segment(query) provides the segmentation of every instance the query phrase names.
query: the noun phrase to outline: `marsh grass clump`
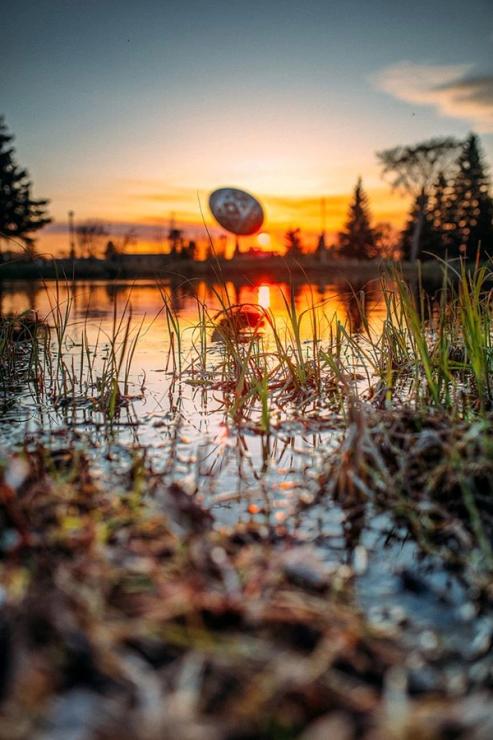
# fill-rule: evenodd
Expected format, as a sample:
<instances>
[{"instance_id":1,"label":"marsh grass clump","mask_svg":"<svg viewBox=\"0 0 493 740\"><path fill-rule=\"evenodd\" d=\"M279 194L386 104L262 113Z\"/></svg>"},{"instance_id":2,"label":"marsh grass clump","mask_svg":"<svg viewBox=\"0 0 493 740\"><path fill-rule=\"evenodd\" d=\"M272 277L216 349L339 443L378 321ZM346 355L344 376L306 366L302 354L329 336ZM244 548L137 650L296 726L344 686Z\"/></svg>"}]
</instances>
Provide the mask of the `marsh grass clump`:
<instances>
[{"instance_id":1,"label":"marsh grass clump","mask_svg":"<svg viewBox=\"0 0 493 740\"><path fill-rule=\"evenodd\" d=\"M66 290L67 297L62 298L61 285L57 280L53 296L47 291L50 307L48 317L52 330L52 339L45 341L42 354L43 360L45 403L51 403L55 409L76 418L78 409L101 414L103 419L112 422L131 399L130 388L131 368L144 325L145 315L139 322L135 322L132 314L129 295L122 308L114 299L111 325L107 331L100 324L91 342L88 316L81 323L73 317L74 299L70 292Z\"/></svg>"},{"instance_id":2,"label":"marsh grass clump","mask_svg":"<svg viewBox=\"0 0 493 740\"><path fill-rule=\"evenodd\" d=\"M489 407L491 400L489 375L491 371L491 311L490 294L485 285L487 273L484 267L471 273L463 266L460 274L456 276L458 284L448 284L445 275L439 302L435 305L430 305L422 289L414 296L407 285L400 283L398 297L400 308L400 321L404 325L408 342L409 362L413 372L412 386L417 402L439 407L450 408L460 402L472 408L484 409Z\"/></svg>"},{"instance_id":3,"label":"marsh grass clump","mask_svg":"<svg viewBox=\"0 0 493 740\"><path fill-rule=\"evenodd\" d=\"M449 566L468 570L473 560L475 575L481 574L483 585L487 586L493 567L493 419L490 414L477 419L451 422L450 417L442 412L417 412L409 407L390 411L362 410L354 413L345 436L333 454L323 477L321 495L332 496L346 503L358 501L372 504L393 516L398 523L403 521L424 552L439 554Z\"/></svg>"},{"instance_id":4,"label":"marsh grass clump","mask_svg":"<svg viewBox=\"0 0 493 740\"><path fill-rule=\"evenodd\" d=\"M233 305L216 313L213 317L214 329L212 334L211 341L215 342L220 341L225 342L230 339L239 342L244 341L248 341L250 335L263 326L265 322L264 316L262 311L259 306L248 304L242 304L240 305Z\"/></svg>"},{"instance_id":5,"label":"marsh grass clump","mask_svg":"<svg viewBox=\"0 0 493 740\"><path fill-rule=\"evenodd\" d=\"M38 382L41 368L41 350L43 342L50 333L47 324L41 320L35 311L28 311L16 316L8 316L0 317L0 387L4 392L20 383Z\"/></svg>"},{"instance_id":6,"label":"marsh grass clump","mask_svg":"<svg viewBox=\"0 0 493 740\"><path fill-rule=\"evenodd\" d=\"M472 270L463 263L458 269L444 268L442 286L434 295L427 293L418 277L415 283L406 282L397 268L381 277L380 288L385 307L385 316L381 330L369 324L363 297L353 294L353 313L359 313L358 332L353 332L348 322L324 315L324 304L313 303L304 310L298 310L293 297L282 295L286 317L282 321L269 310L252 304L230 305L222 299L222 309L213 315L202 305L194 332L200 341L192 346L197 358L180 366L189 375L190 368L201 368L200 379L195 372L192 382L205 388L224 391L226 407L237 421L261 414L265 417L268 404L270 414L291 404L301 409L326 405L345 413L353 401L368 400L374 405L384 407L407 405L420 409L435 408L462 415L487 412L492 402L491 374L493 370L490 277L487 267L474 266ZM179 322L175 316L171 335L175 336Z\"/></svg>"},{"instance_id":7,"label":"marsh grass clump","mask_svg":"<svg viewBox=\"0 0 493 740\"><path fill-rule=\"evenodd\" d=\"M71 291L59 281L55 281L54 289L46 292L49 305L49 312L42 318L33 310L14 316L5 316L0 319L0 392L4 400L4 406L12 407L15 398L27 397L41 420L48 414L54 419L61 415L71 423L83 418L90 423L97 414L101 423L114 423L123 408L129 407L133 399L142 395L142 388L131 381L132 366L143 331L145 316L136 321L132 314L129 296L122 307L114 301L112 319L109 328L90 326L88 316L81 319L74 317L74 300Z\"/></svg>"},{"instance_id":8,"label":"marsh grass clump","mask_svg":"<svg viewBox=\"0 0 493 740\"><path fill-rule=\"evenodd\" d=\"M337 346L344 348L345 374L357 372L366 377L366 387L360 387L355 396L371 400L372 404L386 407L405 405L424 410L431 408L452 412L459 416L484 412L491 408L492 398L491 377L493 369L492 335L491 274L486 266L470 268L463 264L456 270L445 266L441 288L429 295L418 278L414 283L405 280L398 270L394 269L382 279L381 288L385 306L385 318L381 332L376 332L362 319L363 330L355 335L350 333L344 325L337 326L340 336ZM328 352L321 348L325 361L342 371L341 363L330 347ZM364 305L357 303L359 312L364 316Z\"/></svg>"},{"instance_id":9,"label":"marsh grass clump","mask_svg":"<svg viewBox=\"0 0 493 740\"><path fill-rule=\"evenodd\" d=\"M269 429L271 416L288 407L298 407L299 411L320 400L339 407L341 403L341 384L338 372L333 372L336 362L321 351L320 327L316 304L301 312L297 310L293 299L282 295L286 312L286 321L280 322L271 310L255 304L230 304L217 293L222 309L211 314L203 303L199 305L199 322L192 330L192 356L185 370L185 381L222 394L225 410L235 422L253 422L258 418L261 432ZM311 337L308 343L303 337L303 327L309 325ZM339 353L339 366L343 364Z\"/></svg>"}]
</instances>

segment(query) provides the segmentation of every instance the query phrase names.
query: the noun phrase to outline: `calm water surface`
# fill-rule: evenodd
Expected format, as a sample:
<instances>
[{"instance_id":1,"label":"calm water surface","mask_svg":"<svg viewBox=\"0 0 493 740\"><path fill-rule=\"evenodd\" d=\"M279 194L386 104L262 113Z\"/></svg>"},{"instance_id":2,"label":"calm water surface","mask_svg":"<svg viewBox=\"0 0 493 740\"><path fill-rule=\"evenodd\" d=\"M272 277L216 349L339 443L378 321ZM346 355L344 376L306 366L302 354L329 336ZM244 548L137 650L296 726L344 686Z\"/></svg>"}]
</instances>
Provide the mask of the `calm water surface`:
<instances>
[{"instance_id":1,"label":"calm water surface","mask_svg":"<svg viewBox=\"0 0 493 740\"><path fill-rule=\"evenodd\" d=\"M235 428L218 393L207 393L186 383L174 384L170 370L170 337L163 309L163 301L167 300L179 318L183 344L184 366L190 361L192 345L197 339L198 308L197 299L206 306L211 317L221 310L221 302L255 304L271 311L282 336L288 320L285 300L294 300L299 315L314 305L322 344L338 319L355 333L361 329L359 305L364 304L369 323L377 333L385 317L384 302L378 281L368 284L290 285L279 283L209 285L201 281L178 284L161 284L141 280L133 282L80 282L57 286L53 283L0 283L0 308L3 315L32 310L53 326L56 305L62 312L70 306L70 317L65 339L65 350L73 355L75 365L79 362L82 333L86 334L92 347L97 347L96 365L104 355L113 326L115 306L119 315L126 308L132 314L134 331L143 322L132 366L130 393L136 397L119 418L118 442L123 449L140 445L146 449L161 470L170 465L177 476L193 476L200 490L227 512L228 502L242 500L246 506L259 496L264 499L266 490L275 492L275 507L285 508L287 498L306 488L308 470L318 470L318 455L325 452L325 445L333 443L334 432L311 424L308 428L291 414L277 415L278 429L268 437ZM26 393L4 417L2 429L4 443L11 444L26 433L40 428L50 433L64 427L67 418L46 408L41 416L34 400ZM302 339L309 344L313 335L312 321L308 312L301 322ZM97 431L82 410L77 419L79 429L95 435ZM212 341L209 331L208 348L211 358L221 353L221 347ZM273 349L273 343L269 327L263 327L266 349Z\"/></svg>"},{"instance_id":2,"label":"calm water surface","mask_svg":"<svg viewBox=\"0 0 493 740\"><path fill-rule=\"evenodd\" d=\"M205 391L187 382L175 383L171 369L170 335L163 310L165 299L176 313L182 330L184 367L191 364L197 339L198 303L205 304L211 317L221 310L221 302L257 304L271 311L281 333L288 320L285 298L294 300L298 314L315 305L320 341L326 341L337 320L355 334L363 330L359 307L364 305L368 325L377 336L385 319L385 303L378 281L368 284L301 284L293 287L280 283L209 285L201 281L182 284L160 284L141 280L133 282L79 282L64 286L49 283L0 283L0 308L3 315L32 310L53 326L55 305L71 311L63 347L77 372L83 333L95 351L95 367L99 366L107 352L115 315L131 311L133 331L142 326L130 376L129 395L133 397L109 432L104 419L81 406L76 411L40 404L26 388L4 406L0 424L0 445L10 450L22 444L26 435L41 437L48 444L59 446L67 434L85 449L90 446L95 471L109 486L125 475L141 452L166 482L177 481L211 509L219 526L253 518L293 528L300 540L321 546L324 559L337 565L353 562L356 551L369 559L357 582L360 604L377 621L403 610L413 615L417 636L422 628L441 629L447 622L452 642L462 641L470 628L458 615L464 595L438 565L433 576L439 592L446 588L456 607L440 606L436 597L401 593L398 571L402 567L418 567L419 559L415 546L386 515L368 510L348 526L348 512L340 502L325 500L296 515L299 500L309 501L319 491L319 477L329 454L342 436L341 420L328 408L297 409L295 405L273 411L271 434L262 434L247 424L236 425L225 407L221 392ZM307 312L301 324L302 340L311 343L314 327ZM221 355L221 347L212 340L212 327L206 339L212 362ZM265 348L272 348L272 332L264 326Z\"/></svg>"}]
</instances>

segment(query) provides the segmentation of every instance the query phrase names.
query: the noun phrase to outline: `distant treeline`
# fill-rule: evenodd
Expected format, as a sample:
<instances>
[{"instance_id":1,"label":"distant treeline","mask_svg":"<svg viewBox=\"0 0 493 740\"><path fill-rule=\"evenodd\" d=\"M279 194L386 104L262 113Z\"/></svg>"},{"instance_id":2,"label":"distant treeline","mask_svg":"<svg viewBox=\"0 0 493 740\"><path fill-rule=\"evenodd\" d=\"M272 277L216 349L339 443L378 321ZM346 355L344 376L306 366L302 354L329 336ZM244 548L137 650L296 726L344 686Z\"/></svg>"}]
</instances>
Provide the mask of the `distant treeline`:
<instances>
[{"instance_id":1,"label":"distant treeline","mask_svg":"<svg viewBox=\"0 0 493 740\"><path fill-rule=\"evenodd\" d=\"M344 229L340 232L335 248L342 257L365 260L380 256L397 256L406 261L424 260L435 258L475 258L479 251L480 258L488 258L493 250L493 203L487 169L477 135L471 133L463 142L452 138L435 138L414 146L400 147L380 152L377 156L382 166L384 176L390 177L392 187L412 196L412 205L405 227L396 240L389 238L388 230L372 226L367 198L360 178L357 183Z\"/></svg>"},{"instance_id":2,"label":"distant treeline","mask_svg":"<svg viewBox=\"0 0 493 740\"><path fill-rule=\"evenodd\" d=\"M320 234L314 255L321 262L330 258L366 261L376 258L401 259L411 262L436 257L463 258L488 257L493 249L493 206L487 169L477 135L471 134L463 141L448 137L435 138L410 146L397 147L377 153L383 176L389 178L392 188L412 197L412 206L402 234L396 234L389 224L372 224L368 200L360 177L356 184L345 224L334 245L327 245L325 231ZM47 211L48 200L32 198L32 185L27 171L17 164L11 136L0 116L0 239L23 246L25 258L32 260L37 257L33 234L51 221ZM75 225L72 211L69 215L70 239L69 259L94 258L102 254L109 263L119 262L129 246L136 241L136 233L131 229L119 236L111 236L109 230L101 221L94 219ZM195 240L186 240L182 231L171 224L167 237L170 260L195 261L199 255ZM302 260L306 253L300 229L294 228L285 233L286 256ZM223 244L216 250L210 246L205 258L224 254ZM241 256L236 248L234 258Z\"/></svg>"}]
</instances>

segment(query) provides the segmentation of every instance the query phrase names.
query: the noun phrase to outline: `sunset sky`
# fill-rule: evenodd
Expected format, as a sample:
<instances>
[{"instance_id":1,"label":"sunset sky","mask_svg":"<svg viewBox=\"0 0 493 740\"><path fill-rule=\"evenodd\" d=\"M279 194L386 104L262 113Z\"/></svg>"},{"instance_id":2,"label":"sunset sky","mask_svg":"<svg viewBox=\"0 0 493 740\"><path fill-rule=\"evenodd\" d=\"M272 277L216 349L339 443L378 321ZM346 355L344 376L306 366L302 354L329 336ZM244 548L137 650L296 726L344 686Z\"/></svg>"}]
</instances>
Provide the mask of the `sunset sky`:
<instances>
[{"instance_id":1,"label":"sunset sky","mask_svg":"<svg viewBox=\"0 0 493 740\"><path fill-rule=\"evenodd\" d=\"M320 226L320 197L326 197L329 235L342 225L351 189L362 174L375 220L401 224L406 203L380 179L374 151L436 135L464 135L472 129L480 133L488 160L493 164L493 3L489 0L432 0L406 3L382 0L235 2L91 0L3 0L0 33L2 72L0 79L0 110L16 137L18 160L32 172L36 195L50 198L54 223L39 242L46 252L66 245L66 212L73 208L77 219L99 218L121 229L130 223L138 228L141 248L147 248L160 226L166 230L171 214L193 234L203 233L199 197L208 223L207 195L213 188L230 185L248 189L263 201L274 247L288 226L302 226L308 243Z\"/></svg>"}]
</instances>

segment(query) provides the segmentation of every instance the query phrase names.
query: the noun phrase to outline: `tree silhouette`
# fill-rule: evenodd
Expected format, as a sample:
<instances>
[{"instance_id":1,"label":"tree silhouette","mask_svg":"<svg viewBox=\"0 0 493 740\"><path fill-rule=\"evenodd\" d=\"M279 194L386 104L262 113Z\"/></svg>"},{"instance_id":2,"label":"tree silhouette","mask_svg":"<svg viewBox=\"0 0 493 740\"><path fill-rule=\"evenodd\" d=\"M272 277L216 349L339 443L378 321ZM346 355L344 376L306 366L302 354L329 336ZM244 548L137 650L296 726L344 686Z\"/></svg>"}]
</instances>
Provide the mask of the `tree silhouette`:
<instances>
[{"instance_id":1,"label":"tree silhouette","mask_svg":"<svg viewBox=\"0 0 493 740\"><path fill-rule=\"evenodd\" d=\"M109 240L106 245L104 252L104 256L106 260L111 261L116 260L120 253L117 247L113 241Z\"/></svg>"},{"instance_id":2,"label":"tree silhouette","mask_svg":"<svg viewBox=\"0 0 493 740\"><path fill-rule=\"evenodd\" d=\"M33 240L30 234L40 229L51 221L47 213L46 208L48 201L44 199L33 199L31 195L32 183L29 178L27 170L19 167L15 159L14 150L10 145L14 137L9 133L3 117L0 116L0 238L10 239L15 238L22 240L26 246L32 245Z\"/></svg>"},{"instance_id":3,"label":"tree silhouette","mask_svg":"<svg viewBox=\"0 0 493 740\"><path fill-rule=\"evenodd\" d=\"M338 238L339 254L345 258L366 260L375 257L377 253L377 235L375 231L371 226L368 202L367 196L363 188L361 178L359 178L355 187L353 199L349 207L348 218L343 231L340 232Z\"/></svg>"},{"instance_id":4,"label":"tree silhouette","mask_svg":"<svg viewBox=\"0 0 493 740\"><path fill-rule=\"evenodd\" d=\"M380 222L373 226L377 241L377 251L379 257L392 260L396 258L398 254L399 242L399 233L391 223L387 222Z\"/></svg>"},{"instance_id":5,"label":"tree silhouette","mask_svg":"<svg viewBox=\"0 0 493 740\"><path fill-rule=\"evenodd\" d=\"M429 192L420 235L420 250L419 254L422 259L431 259L434 255L444 257L449 243L448 241L449 199L450 186L441 172ZM407 223L401 234L401 252L403 260L412 261L413 240L416 222L419 217L420 203L420 195L415 198Z\"/></svg>"},{"instance_id":6,"label":"tree silhouette","mask_svg":"<svg viewBox=\"0 0 493 740\"><path fill-rule=\"evenodd\" d=\"M195 240L189 240L188 245L183 248L180 256L185 260L192 260L192 261L196 259L197 249L197 245Z\"/></svg>"},{"instance_id":7,"label":"tree silhouette","mask_svg":"<svg viewBox=\"0 0 493 740\"><path fill-rule=\"evenodd\" d=\"M324 263L327 261L328 251L325 238L325 231L323 230L320 234L318 239L316 248L314 254L317 261Z\"/></svg>"},{"instance_id":8,"label":"tree silhouette","mask_svg":"<svg viewBox=\"0 0 493 740\"><path fill-rule=\"evenodd\" d=\"M290 229L286 232L285 236L286 252L286 256L293 258L299 258L302 254L302 247L301 232L299 227L294 229Z\"/></svg>"},{"instance_id":9,"label":"tree silhouette","mask_svg":"<svg viewBox=\"0 0 493 740\"><path fill-rule=\"evenodd\" d=\"M490 184L485 163L478 138L475 134L470 134L465 141L461 152L457 160L457 171L453 185L452 200L449 207L451 227L449 233L450 251L454 256L465 255L474 256L479 246L485 254L493 249L493 201L490 194Z\"/></svg>"},{"instance_id":10,"label":"tree silhouette","mask_svg":"<svg viewBox=\"0 0 493 740\"><path fill-rule=\"evenodd\" d=\"M433 255L444 257L450 245L449 230L451 218L450 207L450 202L451 186L443 173L440 173L433 187L429 200L427 218L429 222L429 232L428 244L424 240L424 245L427 251Z\"/></svg>"},{"instance_id":11,"label":"tree silhouette","mask_svg":"<svg viewBox=\"0 0 493 740\"><path fill-rule=\"evenodd\" d=\"M75 229L80 251L81 257L93 258L99 250L99 246L102 240L110 235L104 223L96 219L90 219L83 223L78 224Z\"/></svg>"},{"instance_id":12,"label":"tree silhouette","mask_svg":"<svg viewBox=\"0 0 493 740\"><path fill-rule=\"evenodd\" d=\"M413 196L414 200L411 214L412 224L408 257L411 262L416 261L423 244L423 231L429 206L429 200L432 188L441 174L447 181L455 166L455 158L460 147L460 143L452 137L441 137L428 140L413 146L397 147L377 153L377 157L382 166L383 175L392 175L392 187Z\"/></svg>"}]
</instances>

